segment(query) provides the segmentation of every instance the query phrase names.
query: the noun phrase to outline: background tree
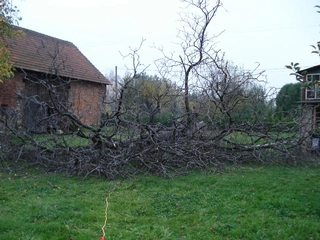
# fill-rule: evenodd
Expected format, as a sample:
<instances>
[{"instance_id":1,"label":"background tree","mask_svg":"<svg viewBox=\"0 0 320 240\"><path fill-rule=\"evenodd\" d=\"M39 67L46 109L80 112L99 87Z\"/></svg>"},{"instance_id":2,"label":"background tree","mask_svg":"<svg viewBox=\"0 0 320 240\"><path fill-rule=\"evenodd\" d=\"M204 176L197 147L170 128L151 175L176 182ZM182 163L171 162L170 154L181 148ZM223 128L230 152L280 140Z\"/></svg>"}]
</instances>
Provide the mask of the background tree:
<instances>
[{"instance_id":1,"label":"background tree","mask_svg":"<svg viewBox=\"0 0 320 240\"><path fill-rule=\"evenodd\" d=\"M13 30L13 25L18 24L18 21L22 19L18 16L19 11L18 11L16 6L12 6L11 1L9 0L1 0L0 3L0 82L2 82L5 78L13 76L13 70L12 65L10 61L10 53L6 47L3 38L8 37L14 37L22 34L21 33L21 32Z\"/></svg>"},{"instance_id":2,"label":"background tree","mask_svg":"<svg viewBox=\"0 0 320 240\"><path fill-rule=\"evenodd\" d=\"M206 101L210 102L216 110L213 116L223 116L230 126L234 123L239 123L242 121L248 120L254 116L253 112L256 112L258 106L260 107L264 105L266 96L265 90L260 85L258 81L258 76L254 76L253 74L238 67L231 62L223 60L215 60L215 65L211 67L208 65L207 74L201 74L199 82L203 93L208 97Z\"/></svg>"},{"instance_id":3,"label":"background tree","mask_svg":"<svg viewBox=\"0 0 320 240\"><path fill-rule=\"evenodd\" d=\"M291 83L284 85L280 90L276 97L276 109L277 113L281 118L281 119L285 118L289 116L295 116L294 111L298 109L298 105L297 102L301 100L301 93L302 83Z\"/></svg>"},{"instance_id":4,"label":"background tree","mask_svg":"<svg viewBox=\"0 0 320 240\"><path fill-rule=\"evenodd\" d=\"M175 113L177 105L176 100L179 93L174 83L169 80L161 78L157 76L150 76L145 73L140 73L134 81L131 82L127 91L125 97L124 101L127 107L132 109L135 108L134 114L138 113L141 120L153 124L157 118L158 122L161 118L162 123L169 120Z\"/></svg>"}]
</instances>

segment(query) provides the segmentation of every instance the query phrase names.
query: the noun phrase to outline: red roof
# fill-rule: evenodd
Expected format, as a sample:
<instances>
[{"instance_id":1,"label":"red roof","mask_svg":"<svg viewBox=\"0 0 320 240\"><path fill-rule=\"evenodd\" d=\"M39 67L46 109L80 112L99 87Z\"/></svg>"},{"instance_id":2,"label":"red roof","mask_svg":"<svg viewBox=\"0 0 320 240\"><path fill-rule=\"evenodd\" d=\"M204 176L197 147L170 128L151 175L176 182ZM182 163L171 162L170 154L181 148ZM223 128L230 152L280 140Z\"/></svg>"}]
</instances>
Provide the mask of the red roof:
<instances>
[{"instance_id":1,"label":"red roof","mask_svg":"<svg viewBox=\"0 0 320 240\"><path fill-rule=\"evenodd\" d=\"M14 67L43 73L52 74L74 79L88 81L110 85L111 83L101 73L80 51L73 43L33 31L19 27L15 27L16 29L24 32L24 36L20 37L4 39L8 49L11 53L11 59Z\"/></svg>"}]
</instances>

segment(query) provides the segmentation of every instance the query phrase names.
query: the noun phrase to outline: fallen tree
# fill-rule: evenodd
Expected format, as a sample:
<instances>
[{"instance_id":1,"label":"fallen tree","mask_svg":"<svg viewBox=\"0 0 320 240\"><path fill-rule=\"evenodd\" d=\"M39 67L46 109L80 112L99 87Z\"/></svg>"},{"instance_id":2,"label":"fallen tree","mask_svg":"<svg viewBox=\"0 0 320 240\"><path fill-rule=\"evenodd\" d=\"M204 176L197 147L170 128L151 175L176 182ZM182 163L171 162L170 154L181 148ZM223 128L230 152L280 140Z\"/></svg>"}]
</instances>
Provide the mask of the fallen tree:
<instances>
[{"instance_id":1,"label":"fallen tree","mask_svg":"<svg viewBox=\"0 0 320 240\"><path fill-rule=\"evenodd\" d=\"M299 133L299 113L291 112L291 121L278 121L273 110L273 90L264 88L261 72L243 70L225 59L224 54L214 48L214 38L208 37L209 26L221 4L219 0L212 5L213 1L203 1L185 0L184 3L195 8L191 15L181 15L184 24L179 36L184 40L180 46L181 51L177 56L164 54L164 58L157 62L160 77L150 77L145 74L146 68L141 69L138 52L142 45L132 51L128 56L132 58L133 72L124 78L118 91L108 102L109 110L98 126L85 125L76 114L71 112L56 94L48 79L34 79L25 72L25 79L46 88L51 100L50 106L60 119L64 119L62 128L68 130L51 134L36 134L27 130L16 129L15 121L19 113L7 112L5 117L0 120L5 129L0 141L1 151L1 166L9 171L15 166L40 166L47 171L56 171L85 176L96 174L109 178L128 177L138 174L152 174L164 176L172 176L186 173L194 169L200 169L204 171L220 171L230 164L256 163L273 164L297 164L301 159L299 148L301 140ZM181 72L180 79L171 79L170 75L172 71ZM19 96L27 101L30 96ZM64 84L71 80L64 80ZM58 68L55 72L59 75Z\"/></svg>"}]
</instances>

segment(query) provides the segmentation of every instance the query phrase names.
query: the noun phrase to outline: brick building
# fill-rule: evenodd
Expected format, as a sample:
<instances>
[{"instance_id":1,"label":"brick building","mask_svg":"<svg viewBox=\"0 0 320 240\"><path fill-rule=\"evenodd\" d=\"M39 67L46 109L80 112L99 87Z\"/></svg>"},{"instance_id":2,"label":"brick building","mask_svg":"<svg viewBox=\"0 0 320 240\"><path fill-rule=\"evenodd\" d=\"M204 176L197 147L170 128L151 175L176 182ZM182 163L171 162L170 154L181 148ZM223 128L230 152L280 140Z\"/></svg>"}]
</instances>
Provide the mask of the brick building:
<instances>
[{"instance_id":1,"label":"brick building","mask_svg":"<svg viewBox=\"0 0 320 240\"><path fill-rule=\"evenodd\" d=\"M105 110L106 86L111 84L79 50L73 43L52 37L33 31L18 27L14 27L18 30L24 32L23 36L4 40L11 55L11 60L15 69L15 73L14 77L5 80L0 85L0 119L3 124L14 116L16 128L27 129L36 132L40 132L45 131L46 124L51 115L60 116L59 122L67 121L61 117L67 113L73 113L83 124L98 124L102 114Z\"/></svg>"}]
</instances>

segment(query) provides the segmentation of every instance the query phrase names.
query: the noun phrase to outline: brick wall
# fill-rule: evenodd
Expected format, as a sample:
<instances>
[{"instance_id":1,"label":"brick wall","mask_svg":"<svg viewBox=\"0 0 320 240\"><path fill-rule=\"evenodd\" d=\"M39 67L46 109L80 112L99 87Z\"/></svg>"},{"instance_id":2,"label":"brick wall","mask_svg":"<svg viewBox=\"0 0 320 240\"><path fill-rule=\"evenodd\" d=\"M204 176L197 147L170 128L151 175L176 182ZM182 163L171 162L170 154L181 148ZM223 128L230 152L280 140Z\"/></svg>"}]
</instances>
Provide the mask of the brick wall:
<instances>
[{"instance_id":1,"label":"brick wall","mask_svg":"<svg viewBox=\"0 0 320 240\"><path fill-rule=\"evenodd\" d=\"M101 114L105 112L105 106L104 102L106 93L106 89L105 85L97 83L84 81L71 81L69 91L68 102L72 112L80 119L83 123L93 125L99 123L101 118ZM0 106L6 106L14 115L16 127L21 128L23 125L24 99L18 96L19 94L24 97L26 84L23 80L24 74L20 71L16 71L15 75L12 79L8 79L1 83L0 84Z\"/></svg>"},{"instance_id":2,"label":"brick wall","mask_svg":"<svg viewBox=\"0 0 320 240\"><path fill-rule=\"evenodd\" d=\"M21 111L23 104L23 99L17 95L24 95L24 88L25 84L23 81L24 74L21 71L17 70L14 77L9 79L4 80L3 83L0 83L0 101L1 111L5 111L7 113L1 113L0 117L5 118L6 121L11 124L14 124L15 127L21 129L23 128L23 112Z\"/></svg>"},{"instance_id":3,"label":"brick wall","mask_svg":"<svg viewBox=\"0 0 320 240\"><path fill-rule=\"evenodd\" d=\"M71 82L70 86L69 95L69 103L71 107L72 111L83 123L88 124L98 124L101 118L101 114L105 111L104 100L106 93L106 89L105 85L97 83L80 81L74 81L76 82Z\"/></svg>"},{"instance_id":4,"label":"brick wall","mask_svg":"<svg viewBox=\"0 0 320 240\"><path fill-rule=\"evenodd\" d=\"M24 88L24 83L22 80L24 75L20 72L16 72L15 76L13 78L4 80L4 82L0 84L0 104L3 105L7 105L11 108L16 109L20 106L18 101L17 94L22 94L22 92Z\"/></svg>"}]
</instances>

